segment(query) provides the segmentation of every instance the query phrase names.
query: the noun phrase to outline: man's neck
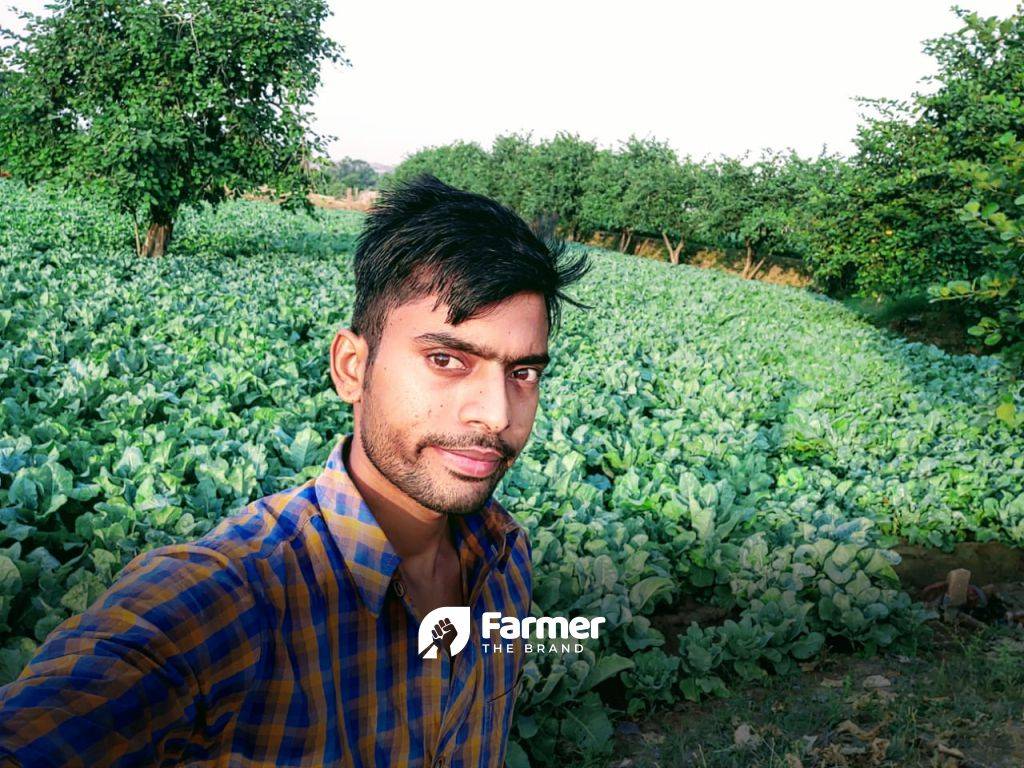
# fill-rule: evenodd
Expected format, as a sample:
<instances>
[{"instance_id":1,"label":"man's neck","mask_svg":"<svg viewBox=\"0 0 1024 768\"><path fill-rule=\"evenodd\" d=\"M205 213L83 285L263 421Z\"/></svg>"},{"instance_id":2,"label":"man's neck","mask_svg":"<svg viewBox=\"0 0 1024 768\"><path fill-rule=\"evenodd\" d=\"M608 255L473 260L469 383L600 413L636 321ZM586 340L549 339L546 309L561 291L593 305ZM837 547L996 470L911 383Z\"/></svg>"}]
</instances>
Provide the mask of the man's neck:
<instances>
[{"instance_id":1,"label":"man's neck","mask_svg":"<svg viewBox=\"0 0 1024 768\"><path fill-rule=\"evenodd\" d=\"M416 503L410 508L408 498L395 499L397 491L376 469L360 450L354 447L351 455L342 457L351 479L401 561L397 567L408 589L414 612L420 620L436 607L447 605L462 605L466 599L466 586L459 553L455 548L449 516L426 509Z\"/></svg>"}]
</instances>

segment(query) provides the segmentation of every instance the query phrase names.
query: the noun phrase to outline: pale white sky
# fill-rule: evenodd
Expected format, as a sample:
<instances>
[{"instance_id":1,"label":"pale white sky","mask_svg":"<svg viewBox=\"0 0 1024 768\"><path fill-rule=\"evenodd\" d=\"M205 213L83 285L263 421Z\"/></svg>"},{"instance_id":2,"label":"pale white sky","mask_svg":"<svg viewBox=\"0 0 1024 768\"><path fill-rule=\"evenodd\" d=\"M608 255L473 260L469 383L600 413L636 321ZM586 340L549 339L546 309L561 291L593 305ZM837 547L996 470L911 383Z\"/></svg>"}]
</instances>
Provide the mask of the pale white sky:
<instances>
[{"instance_id":1,"label":"pale white sky","mask_svg":"<svg viewBox=\"0 0 1024 768\"><path fill-rule=\"evenodd\" d=\"M921 52L921 40L956 29L960 23L945 0L735 0L700 1L632 0L624 2L557 0L394 2L336 2L328 32L344 45L353 66L327 72L317 110L319 131L338 136L331 154L394 164L419 147L471 139L488 149L496 134L533 130L534 139L549 137L562 128L609 147L633 133L667 140L678 153L702 156L791 146L803 155L816 154L825 142L832 151L851 152L858 110L854 95L906 98L917 87L919 78L934 71L932 59ZM961 5L986 15L1008 16L1017 4L1012 0L960 0Z\"/></svg>"},{"instance_id":2,"label":"pale white sky","mask_svg":"<svg viewBox=\"0 0 1024 768\"><path fill-rule=\"evenodd\" d=\"M352 67L326 66L315 107L317 131L338 137L330 146L332 157L350 156L392 165L420 147L472 139L487 149L498 134L532 131L535 141L567 129L608 148L633 133L666 140L680 153L700 157L790 147L805 155L816 154L825 143L830 151L851 152L858 111L854 96L907 98L934 69L933 60L921 52L921 41L955 29L960 24L946 0L719 0L715 3L686 1L522 0L507 4L465 0L334 2L327 32L344 46ZM986 15L1009 16L1017 0L960 0L962 5ZM13 0L20 7L41 10L44 0ZM0 25L14 26L5 0Z\"/></svg>"}]
</instances>

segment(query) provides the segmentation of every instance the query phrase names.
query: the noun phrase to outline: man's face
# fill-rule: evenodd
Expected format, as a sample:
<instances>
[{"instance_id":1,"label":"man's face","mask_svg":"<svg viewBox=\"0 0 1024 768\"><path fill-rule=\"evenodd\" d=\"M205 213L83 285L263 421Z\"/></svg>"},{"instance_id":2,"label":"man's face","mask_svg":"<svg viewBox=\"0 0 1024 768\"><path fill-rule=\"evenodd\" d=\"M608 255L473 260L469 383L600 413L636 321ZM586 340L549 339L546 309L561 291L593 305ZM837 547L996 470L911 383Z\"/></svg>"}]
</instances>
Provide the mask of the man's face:
<instances>
[{"instance_id":1,"label":"man's face","mask_svg":"<svg viewBox=\"0 0 1024 768\"><path fill-rule=\"evenodd\" d=\"M475 511L487 500L529 439L539 401L539 378L547 357L548 323L543 295L536 293L519 293L489 308L486 312L455 326L446 324L447 304L430 311L437 296L409 302L389 313L374 363L366 370L361 400L355 404L355 420L365 454L383 476L417 503L442 514L467 514ZM463 457L452 451L497 452L496 456Z\"/></svg>"}]
</instances>

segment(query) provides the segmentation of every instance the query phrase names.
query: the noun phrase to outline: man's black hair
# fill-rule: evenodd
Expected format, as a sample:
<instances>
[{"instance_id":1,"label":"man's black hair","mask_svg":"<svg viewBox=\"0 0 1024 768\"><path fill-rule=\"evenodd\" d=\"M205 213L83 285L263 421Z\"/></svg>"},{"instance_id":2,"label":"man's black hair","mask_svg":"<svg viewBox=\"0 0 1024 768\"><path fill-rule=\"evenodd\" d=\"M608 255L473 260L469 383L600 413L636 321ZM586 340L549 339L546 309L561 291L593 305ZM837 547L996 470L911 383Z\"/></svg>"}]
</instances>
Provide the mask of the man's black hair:
<instances>
[{"instance_id":1,"label":"man's black hair","mask_svg":"<svg viewBox=\"0 0 1024 768\"><path fill-rule=\"evenodd\" d=\"M523 291L543 294L546 304L549 334L561 324L561 299L586 309L591 308L564 295L561 289L581 278L592 266L585 252L572 263L563 263L567 248L565 240L542 241L516 213L488 197L450 187L431 174L422 174L379 195L358 238L354 260L356 300L350 329L367 340L371 365L378 348L388 312L408 302L438 293L435 309L442 303L449 305L446 322L454 326L474 316L481 309Z\"/></svg>"}]
</instances>

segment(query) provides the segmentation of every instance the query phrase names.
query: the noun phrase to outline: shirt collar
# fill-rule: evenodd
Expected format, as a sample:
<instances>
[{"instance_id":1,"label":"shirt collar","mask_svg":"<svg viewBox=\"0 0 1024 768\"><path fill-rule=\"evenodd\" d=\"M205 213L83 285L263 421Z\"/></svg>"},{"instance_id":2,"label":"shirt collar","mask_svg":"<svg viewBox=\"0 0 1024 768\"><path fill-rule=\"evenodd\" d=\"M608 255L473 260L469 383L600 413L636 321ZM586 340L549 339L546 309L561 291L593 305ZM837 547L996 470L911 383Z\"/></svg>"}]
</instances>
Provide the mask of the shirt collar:
<instances>
[{"instance_id":1,"label":"shirt collar","mask_svg":"<svg viewBox=\"0 0 1024 768\"><path fill-rule=\"evenodd\" d=\"M347 470L343 458L353 435L349 433L341 437L332 451L321 474L316 478L315 485L318 506L331 536L343 557L365 606L376 616L380 613L393 575L401 560L362 497ZM478 511L465 515L451 515L449 519L455 545L464 569L479 559L502 572L523 528L491 495Z\"/></svg>"}]
</instances>

